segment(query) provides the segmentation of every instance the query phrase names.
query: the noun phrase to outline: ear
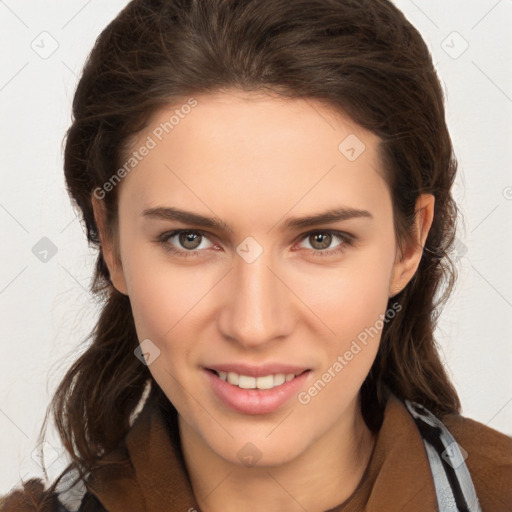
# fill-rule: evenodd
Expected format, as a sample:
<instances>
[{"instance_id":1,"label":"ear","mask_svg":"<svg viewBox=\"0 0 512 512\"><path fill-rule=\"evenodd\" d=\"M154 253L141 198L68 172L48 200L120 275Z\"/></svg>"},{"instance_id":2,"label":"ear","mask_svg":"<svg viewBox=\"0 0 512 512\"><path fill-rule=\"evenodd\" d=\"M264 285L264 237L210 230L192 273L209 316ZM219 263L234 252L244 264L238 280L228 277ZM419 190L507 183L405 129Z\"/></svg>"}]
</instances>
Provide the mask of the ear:
<instances>
[{"instance_id":1,"label":"ear","mask_svg":"<svg viewBox=\"0 0 512 512\"><path fill-rule=\"evenodd\" d=\"M413 277L420 263L426 239L433 221L435 198L432 194L421 194L417 200L415 210L415 220L413 237L411 242L400 251L397 247L396 257L393 267L389 291L389 298L401 292Z\"/></svg>"},{"instance_id":2,"label":"ear","mask_svg":"<svg viewBox=\"0 0 512 512\"><path fill-rule=\"evenodd\" d=\"M105 205L102 200L96 198L93 193L92 200L93 211L101 242L101 248L104 260L109 270L111 280L114 287L122 294L128 295L126 283L122 266L118 244L114 237L117 236L107 229Z\"/></svg>"}]
</instances>

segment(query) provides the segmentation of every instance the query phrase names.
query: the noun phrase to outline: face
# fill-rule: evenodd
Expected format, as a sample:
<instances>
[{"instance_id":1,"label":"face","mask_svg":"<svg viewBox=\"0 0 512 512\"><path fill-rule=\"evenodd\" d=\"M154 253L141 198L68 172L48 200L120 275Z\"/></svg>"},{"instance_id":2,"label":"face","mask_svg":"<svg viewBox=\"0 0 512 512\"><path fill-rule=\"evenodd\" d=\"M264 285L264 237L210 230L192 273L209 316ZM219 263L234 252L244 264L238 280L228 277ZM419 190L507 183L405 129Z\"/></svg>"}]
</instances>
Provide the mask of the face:
<instances>
[{"instance_id":1,"label":"face","mask_svg":"<svg viewBox=\"0 0 512 512\"><path fill-rule=\"evenodd\" d=\"M377 153L378 138L344 116L313 100L294 100L236 92L196 96L197 104L188 110L174 105L155 114L148 128L139 134L131 149L152 146L118 185L120 264L105 243L104 249L115 287L130 297L138 336L149 356L151 374L180 414L180 430L192 434L205 449L231 463L242 464L245 451L271 466L294 459L355 418L358 392L376 356L389 297L401 290L412 276L419 261L416 251L399 260L393 225L392 202ZM167 133L161 129L177 107L183 113Z\"/></svg>"}]
</instances>

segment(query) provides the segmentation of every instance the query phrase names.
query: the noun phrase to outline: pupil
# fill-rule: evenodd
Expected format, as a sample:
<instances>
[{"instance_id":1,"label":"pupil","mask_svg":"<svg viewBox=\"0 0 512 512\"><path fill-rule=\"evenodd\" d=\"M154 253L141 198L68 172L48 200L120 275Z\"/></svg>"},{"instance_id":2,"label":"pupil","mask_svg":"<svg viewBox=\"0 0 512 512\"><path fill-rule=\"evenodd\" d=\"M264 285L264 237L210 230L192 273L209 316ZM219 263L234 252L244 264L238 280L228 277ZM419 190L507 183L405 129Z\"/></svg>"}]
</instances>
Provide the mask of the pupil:
<instances>
[{"instance_id":1,"label":"pupil","mask_svg":"<svg viewBox=\"0 0 512 512\"><path fill-rule=\"evenodd\" d=\"M182 233L182 239L181 241L183 246L187 248L192 249L196 248L199 244L197 243L194 244L194 239L199 239L200 237L201 236L193 233ZM192 246L187 245L188 243L192 243Z\"/></svg>"},{"instance_id":2,"label":"pupil","mask_svg":"<svg viewBox=\"0 0 512 512\"><path fill-rule=\"evenodd\" d=\"M316 247L319 249L323 249L327 248L330 244L330 235L328 234L318 233L312 236L314 237L315 243L318 242L320 243L321 247ZM322 240L323 238L323 242L322 244Z\"/></svg>"}]
</instances>

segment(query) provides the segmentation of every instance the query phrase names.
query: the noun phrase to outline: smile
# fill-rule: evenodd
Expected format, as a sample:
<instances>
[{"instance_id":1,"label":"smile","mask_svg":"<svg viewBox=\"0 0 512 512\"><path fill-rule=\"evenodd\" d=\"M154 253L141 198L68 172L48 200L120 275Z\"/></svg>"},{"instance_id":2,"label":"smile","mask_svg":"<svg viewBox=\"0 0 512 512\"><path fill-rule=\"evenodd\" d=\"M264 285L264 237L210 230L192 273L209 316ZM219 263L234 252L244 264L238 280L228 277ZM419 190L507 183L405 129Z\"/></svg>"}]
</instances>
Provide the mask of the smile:
<instances>
[{"instance_id":1,"label":"smile","mask_svg":"<svg viewBox=\"0 0 512 512\"><path fill-rule=\"evenodd\" d=\"M255 415L266 414L276 411L304 388L306 381L311 374L311 370L301 370L297 373L272 373L265 375L253 376L230 371L209 369L205 368L204 372L214 396L225 406L239 413Z\"/></svg>"},{"instance_id":2,"label":"smile","mask_svg":"<svg viewBox=\"0 0 512 512\"><path fill-rule=\"evenodd\" d=\"M284 374L285 373L271 374L264 376L256 377L245 375L241 375L235 372L218 371L217 374L219 378L229 383L242 389L258 389L262 390L271 389L280 386L296 377L296 374L292 373Z\"/></svg>"}]
</instances>

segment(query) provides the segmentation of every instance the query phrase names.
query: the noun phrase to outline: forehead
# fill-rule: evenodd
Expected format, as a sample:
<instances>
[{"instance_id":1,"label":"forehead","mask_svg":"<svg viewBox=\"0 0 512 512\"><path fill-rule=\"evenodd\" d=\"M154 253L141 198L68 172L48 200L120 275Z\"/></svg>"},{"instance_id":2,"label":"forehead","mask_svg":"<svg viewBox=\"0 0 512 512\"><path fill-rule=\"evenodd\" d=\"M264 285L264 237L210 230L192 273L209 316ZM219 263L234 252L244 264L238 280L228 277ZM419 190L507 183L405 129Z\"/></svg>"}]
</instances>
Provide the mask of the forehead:
<instances>
[{"instance_id":1,"label":"forehead","mask_svg":"<svg viewBox=\"0 0 512 512\"><path fill-rule=\"evenodd\" d=\"M150 147L121 184L132 208L140 210L149 207L178 202L182 206L193 203L202 209L221 210L227 206L243 206L247 214L261 212L262 207L285 211L299 203L303 209L316 206L320 200L333 207L344 203L355 208L367 208L369 204L381 202L387 190L377 153L379 138L330 106L312 99L292 99L246 92L235 92L194 96L160 109L152 117L146 128L137 135L126 157L145 146Z\"/></svg>"}]
</instances>

